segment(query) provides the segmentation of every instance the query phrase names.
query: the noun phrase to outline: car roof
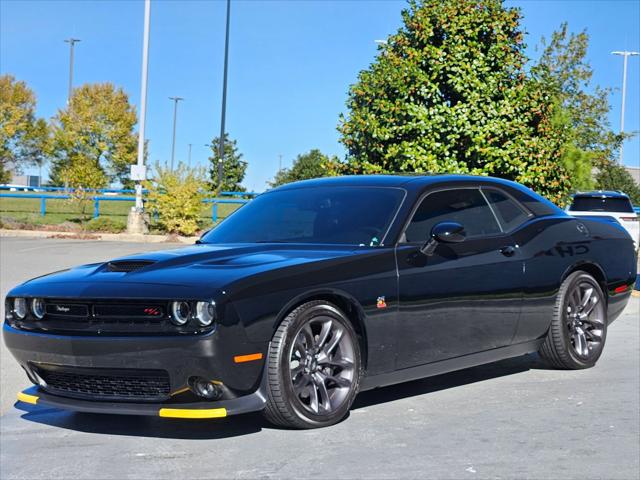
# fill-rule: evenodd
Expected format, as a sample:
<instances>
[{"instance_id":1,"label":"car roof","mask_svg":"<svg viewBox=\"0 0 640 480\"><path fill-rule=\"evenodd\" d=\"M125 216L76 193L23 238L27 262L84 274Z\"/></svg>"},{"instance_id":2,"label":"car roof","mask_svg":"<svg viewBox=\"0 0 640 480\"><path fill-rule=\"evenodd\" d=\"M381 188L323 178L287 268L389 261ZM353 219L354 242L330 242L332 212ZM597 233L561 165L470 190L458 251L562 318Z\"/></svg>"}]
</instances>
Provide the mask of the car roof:
<instances>
[{"instance_id":1,"label":"car roof","mask_svg":"<svg viewBox=\"0 0 640 480\"><path fill-rule=\"evenodd\" d=\"M630 199L627 195L621 192L616 191L612 191L598 190L599 191L579 192L574 194L574 198L617 198Z\"/></svg>"},{"instance_id":2,"label":"car roof","mask_svg":"<svg viewBox=\"0 0 640 480\"><path fill-rule=\"evenodd\" d=\"M408 174L404 175L356 175L320 178L295 182L278 187L273 190L284 190L300 188L352 186L367 187L387 187L404 188L410 190L419 190L426 186L442 183L456 183L479 182L489 184L503 184L511 186L520 186L516 183L494 177L465 175L435 174L431 175L423 174L418 175L414 174Z\"/></svg>"}]
</instances>

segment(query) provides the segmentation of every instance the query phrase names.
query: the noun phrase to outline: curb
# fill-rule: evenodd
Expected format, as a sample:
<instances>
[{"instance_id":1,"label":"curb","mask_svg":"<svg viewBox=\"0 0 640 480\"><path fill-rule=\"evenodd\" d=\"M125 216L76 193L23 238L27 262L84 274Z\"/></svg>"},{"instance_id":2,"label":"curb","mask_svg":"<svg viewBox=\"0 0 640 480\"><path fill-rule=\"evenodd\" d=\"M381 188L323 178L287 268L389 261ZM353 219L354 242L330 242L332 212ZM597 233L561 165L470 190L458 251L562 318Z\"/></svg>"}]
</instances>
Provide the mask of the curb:
<instances>
[{"instance_id":1,"label":"curb","mask_svg":"<svg viewBox=\"0 0 640 480\"><path fill-rule=\"evenodd\" d=\"M32 230L20 230L0 229L0 237L20 237L58 239L66 238L67 239L81 240L104 241L136 242L143 243L173 243L194 244L199 237L171 237L163 235L137 234L128 234L124 233L120 234L92 232L85 233L90 238L81 238L82 233L76 232L48 231Z\"/></svg>"}]
</instances>

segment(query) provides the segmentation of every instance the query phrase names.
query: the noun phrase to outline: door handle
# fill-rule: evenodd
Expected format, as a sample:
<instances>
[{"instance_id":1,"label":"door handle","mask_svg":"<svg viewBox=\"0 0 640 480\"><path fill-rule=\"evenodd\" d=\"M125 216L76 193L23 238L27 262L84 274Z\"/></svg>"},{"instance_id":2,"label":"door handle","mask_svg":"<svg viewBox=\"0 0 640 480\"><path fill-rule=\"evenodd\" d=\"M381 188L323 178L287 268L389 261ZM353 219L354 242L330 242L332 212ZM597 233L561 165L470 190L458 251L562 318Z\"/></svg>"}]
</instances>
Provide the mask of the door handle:
<instances>
[{"instance_id":1,"label":"door handle","mask_svg":"<svg viewBox=\"0 0 640 480\"><path fill-rule=\"evenodd\" d=\"M513 246L509 246L506 246L500 249L500 253L505 256L508 257L509 257L513 256L516 252L516 248Z\"/></svg>"}]
</instances>

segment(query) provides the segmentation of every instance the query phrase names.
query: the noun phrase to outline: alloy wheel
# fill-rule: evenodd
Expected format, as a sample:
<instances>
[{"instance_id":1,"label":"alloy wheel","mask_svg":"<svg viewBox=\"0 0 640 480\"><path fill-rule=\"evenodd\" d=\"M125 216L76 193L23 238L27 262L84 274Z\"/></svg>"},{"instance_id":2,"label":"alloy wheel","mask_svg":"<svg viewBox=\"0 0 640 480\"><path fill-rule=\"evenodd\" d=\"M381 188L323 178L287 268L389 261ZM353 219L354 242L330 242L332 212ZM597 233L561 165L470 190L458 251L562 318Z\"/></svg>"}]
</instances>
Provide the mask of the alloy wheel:
<instances>
[{"instance_id":1,"label":"alloy wheel","mask_svg":"<svg viewBox=\"0 0 640 480\"><path fill-rule=\"evenodd\" d=\"M569 293L567 297L566 314L566 320L571 344L574 351L580 358L588 359L602 347L605 324L605 306L597 288L589 282L579 282Z\"/></svg>"},{"instance_id":2,"label":"alloy wheel","mask_svg":"<svg viewBox=\"0 0 640 480\"><path fill-rule=\"evenodd\" d=\"M315 415L326 415L338 410L348 397L355 377L354 348L354 340L348 330L336 320L328 316L318 316L307 321L297 333L291 347L289 358L290 376L294 392L298 400L305 410Z\"/></svg>"}]
</instances>

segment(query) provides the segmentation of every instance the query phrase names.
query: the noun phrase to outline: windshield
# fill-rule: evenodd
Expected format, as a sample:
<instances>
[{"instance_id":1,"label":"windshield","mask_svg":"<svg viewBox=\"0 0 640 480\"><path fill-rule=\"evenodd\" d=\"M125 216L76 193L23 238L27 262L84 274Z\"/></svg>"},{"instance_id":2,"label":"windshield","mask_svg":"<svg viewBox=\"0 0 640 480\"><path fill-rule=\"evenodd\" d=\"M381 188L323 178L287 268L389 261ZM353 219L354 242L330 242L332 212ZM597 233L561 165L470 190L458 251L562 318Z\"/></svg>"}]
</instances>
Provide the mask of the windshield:
<instances>
[{"instance_id":1,"label":"windshield","mask_svg":"<svg viewBox=\"0 0 640 480\"><path fill-rule=\"evenodd\" d=\"M393 188L365 187L321 187L317 188L300 188L269 192L258 197L232 215L201 238L204 243L258 243L274 242L340 244L367 246L375 246L379 245L395 214L404 196L404 190Z\"/></svg>"},{"instance_id":2,"label":"windshield","mask_svg":"<svg viewBox=\"0 0 640 480\"><path fill-rule=\"evenodd\" d=\"M570 208L571 211L599 211L606 212L633 213L634 211L629 199L620 197L613 198L609 197L600 198L598 197L582 197L576 196Z\"/></svg>"}]
</instances>

